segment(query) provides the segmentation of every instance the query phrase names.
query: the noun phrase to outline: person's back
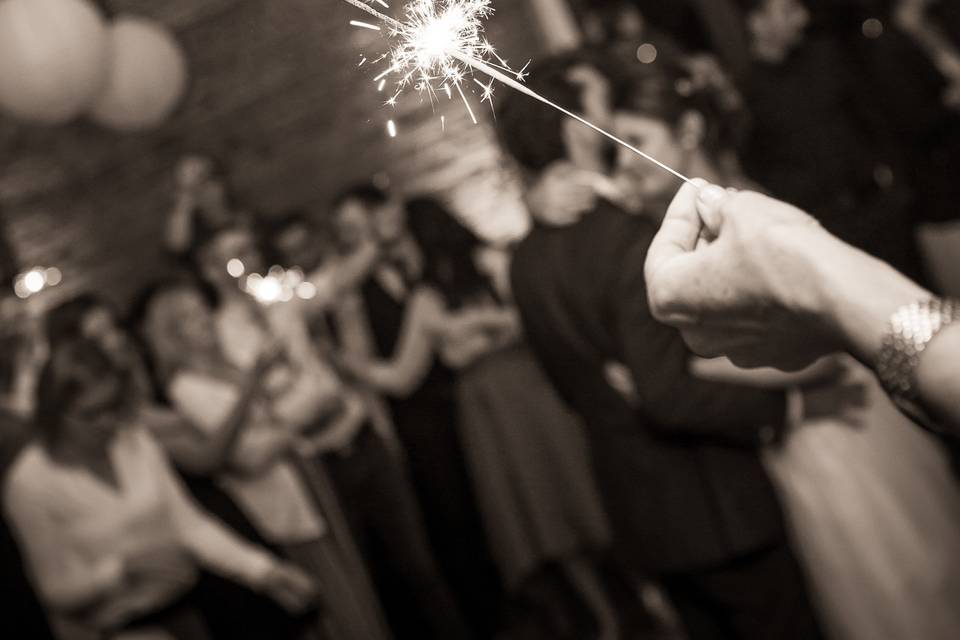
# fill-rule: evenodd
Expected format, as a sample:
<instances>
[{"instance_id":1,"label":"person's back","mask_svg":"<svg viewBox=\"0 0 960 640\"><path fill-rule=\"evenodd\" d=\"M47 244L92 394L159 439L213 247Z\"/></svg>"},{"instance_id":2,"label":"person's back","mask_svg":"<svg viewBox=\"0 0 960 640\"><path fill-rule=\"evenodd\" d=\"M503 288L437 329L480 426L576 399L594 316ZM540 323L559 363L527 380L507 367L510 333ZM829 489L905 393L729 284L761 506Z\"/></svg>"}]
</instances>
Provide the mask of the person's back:
<instances>
[{"instance_id":1,"label":"person's back","mask_svg":"<svg viewBox=\"0 0 960 640\"><path fill-rule=\"evenodd\" d=\"M624 557L634 568L659 572L682 571L715 564L779 540L783 534L779 505L755 451L766 425L775 430L783 421L783 396L694 381L686 371L689 355L678 332L656 323L649 314L643 282L643 261L655 229L648 221L628 216L607 204L570 227L550 229L538 227L518 246L512 269L513 288L530 343L563 398L586 420L601 485ZM607 382L604 368L614 361L628 364L634 377L639 403L631 403Z\"/></svg>"}]
</instances>

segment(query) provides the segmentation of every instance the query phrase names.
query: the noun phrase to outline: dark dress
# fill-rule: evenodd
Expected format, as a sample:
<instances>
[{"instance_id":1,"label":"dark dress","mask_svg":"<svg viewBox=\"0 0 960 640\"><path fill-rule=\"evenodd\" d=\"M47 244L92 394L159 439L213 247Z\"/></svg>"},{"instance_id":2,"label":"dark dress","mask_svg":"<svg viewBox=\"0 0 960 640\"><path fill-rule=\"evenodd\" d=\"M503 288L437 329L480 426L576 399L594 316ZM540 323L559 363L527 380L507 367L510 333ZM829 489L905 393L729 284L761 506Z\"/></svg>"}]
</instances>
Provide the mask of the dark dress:
<instances>
[{"instance_id":1,"label":"dark dress","mask_svg":"<svg viewBox=\"0 0 960 640\"><path fill-rule=\"evenodd\" d=\"M434 554L440 564L469 623L484 635L489 635L496 625L499 604L503 590L483 532L482 523L466 469L462 446L457 433L456 373L435 360L429 373L418 389L405 398L391 398L389 402L398 436L407 454L412 480L420 502ZM395 300L371 277L361 289L378 356L385 359L392 358L404 320L407 302Z\"/></svg>"},{"instance_id":2,"label":"dark dress","mask_svg":"<svg viewBox=\"0 0 960 640\"><path fill-rule=\"evenodd\" d=\"M491 546L507 588L514 592L546 565L589 554L601 555L610 544L609 524L599 496L582 423L560 399L527 346L520 343L488 353L460 373L458 386L459 428Z\"/></svg>"}]
</instances>

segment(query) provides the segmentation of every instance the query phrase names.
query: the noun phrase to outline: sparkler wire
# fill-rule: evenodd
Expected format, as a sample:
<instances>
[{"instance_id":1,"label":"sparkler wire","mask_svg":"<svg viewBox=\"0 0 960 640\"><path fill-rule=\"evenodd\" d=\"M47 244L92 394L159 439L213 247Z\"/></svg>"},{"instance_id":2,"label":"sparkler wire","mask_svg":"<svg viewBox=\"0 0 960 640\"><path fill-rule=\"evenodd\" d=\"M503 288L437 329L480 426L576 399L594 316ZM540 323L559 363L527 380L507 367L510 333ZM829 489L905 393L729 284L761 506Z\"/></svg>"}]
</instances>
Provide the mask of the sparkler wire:
<instances>
[{"instance_id":1,"label":"sparkler wire","mask_svg":"<svg viewBox=\"0 0 960 640\"><path fill-rule=\"evenodd\" d=\"M513 89L550 107L577 121L614 142L687 183L693 183L690 179L671 167L637 148L621 138L592 123L581 116L559 105L536 92L497 69L482 61L465 54L459 50L445 52L450 56L473 69L490 77ZM403 32L405 25L401 22L373 8L361 0L343 0L347 3L366 12L391 27L397 32Z\"/></svg>"}]
</instances>

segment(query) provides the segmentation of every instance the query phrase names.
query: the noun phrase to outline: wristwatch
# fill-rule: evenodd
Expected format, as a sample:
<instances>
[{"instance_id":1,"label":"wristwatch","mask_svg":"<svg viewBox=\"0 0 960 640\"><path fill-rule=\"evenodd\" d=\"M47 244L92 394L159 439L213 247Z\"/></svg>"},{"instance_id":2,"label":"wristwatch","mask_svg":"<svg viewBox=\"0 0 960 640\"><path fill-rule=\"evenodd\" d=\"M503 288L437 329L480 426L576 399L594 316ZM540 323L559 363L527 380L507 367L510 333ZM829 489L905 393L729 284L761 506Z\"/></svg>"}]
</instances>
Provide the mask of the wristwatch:
<instances>
[{"instance_id":1,"label":"wristwatch","mask_svg":"<svg viewBox=\"0 0 960 640\"><path fill-rule=\"evenodd\" d=\"M916 372L923 353L939 332L956 320L960 320L960 301L932 297L899 308L891 317L884 334L877 362L876 373L885 390L903 411L926 426L932 426L929 417L917 404Z\"/></svg>"}]
</instances>

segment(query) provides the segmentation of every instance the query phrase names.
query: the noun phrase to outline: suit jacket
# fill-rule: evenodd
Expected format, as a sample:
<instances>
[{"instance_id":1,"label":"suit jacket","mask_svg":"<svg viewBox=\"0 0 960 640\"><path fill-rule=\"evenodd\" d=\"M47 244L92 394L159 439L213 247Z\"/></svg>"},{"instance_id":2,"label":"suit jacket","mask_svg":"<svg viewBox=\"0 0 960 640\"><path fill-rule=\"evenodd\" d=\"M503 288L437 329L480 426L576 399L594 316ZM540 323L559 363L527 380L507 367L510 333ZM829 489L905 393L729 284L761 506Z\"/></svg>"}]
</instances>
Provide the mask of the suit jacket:
<instances>
[{"instance_id":1,"label":"suit jacket","mask_svg":"<svg viewBox=\"0 0 960 640\"><path fill-rule=\"evenodd\" d=\"M683 571L717 565L782 539L783 521L777 497L758 457L758 445L783 426L786 412L784 394L702 381L688 374L689 352L677 331L657 322L650 314L644 279L645 255L656 230L651 223L604 204L572 226L553 229L535 227L515 252L511 275L514 293L532 347L563 398L586 420L599 480L614 527L617 553L636 568L657 573ZM637 402L630 402L607 383L603 366L612 361L627 364L635 381Z\"/></svg>"}]
</instances>

